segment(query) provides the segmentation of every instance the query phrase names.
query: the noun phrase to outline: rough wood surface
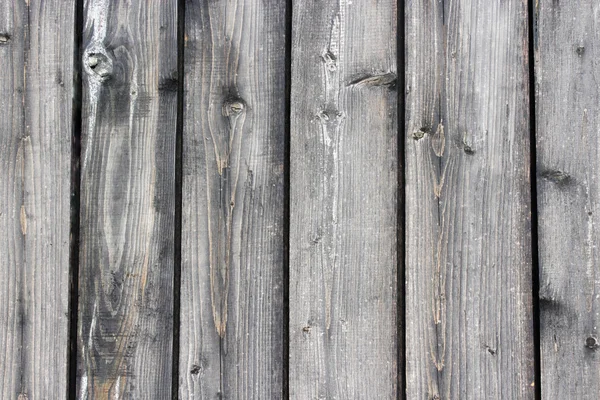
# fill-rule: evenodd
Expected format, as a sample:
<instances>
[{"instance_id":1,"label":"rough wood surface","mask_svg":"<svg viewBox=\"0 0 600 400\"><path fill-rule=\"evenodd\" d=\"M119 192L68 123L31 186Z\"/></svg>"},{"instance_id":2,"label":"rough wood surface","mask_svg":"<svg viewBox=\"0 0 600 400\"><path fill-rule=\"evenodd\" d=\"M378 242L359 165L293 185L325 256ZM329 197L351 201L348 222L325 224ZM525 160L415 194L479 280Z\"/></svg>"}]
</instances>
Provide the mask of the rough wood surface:
<instances>
[{"instance_id":1,"label":"rough wood surface","mask_svg":"<svg viewBox=\"0 0 600 400\"><path fill-rule=\"evenodd\" d=\"M600 313L600 272L598 248L600 241L598 230L600 210L600 183L598 172L600 165L600 143L597 138L600 127L600 90L597 83L600 67L597 62L600 55L600 3L592 0L576 0L565 2L539 1L536 10L537 18L536 59L537 169L540 275L541 390L543 399L597 399L600 392L600 359L598 354Z\"/></svg>"},{"instance_id":2,"label":"rough wood surface","mask_svg":"<svg viewBox=\"0 0 600 400\"><path fill-rule=\"evenodd\" d=\"M190 0L186 2L184 52L184 101L182 247L180 354L180 397L199 399L282 399L284 321L283 308L283 197L285 121L285 2L277 0L213 2Z\"/></svg>"},{"instance_id":3,"label":"rough wood surface","mask_svg":"<svg viewBox=\"0 0 600 400\"><path fill-rule=\"evenodd\" d=\"M401 383L397 365L398 324L397 313L397 238L397 225L398 131L396 77L396 38L397 14L396 1L386 0L375 2L335 0L319 1L299 0L293 2L291 115L290 252L290 341L289 390L291 399L395 399Z\"/></svg>"},{"instance_id":4,"label":"rough wood surface","mask_svg":"<svg viewBox=\"0 0 600 400\"><path fill-rule=\"evenodd\" d=\"M73 81L74 5L71 1L0 1L0 168L0 331L0 399L25 399L66 398L68 339L70 180Z\"/></svg>"},{"instance_id":5,"label":"rough wood surface","mask_svg":"<svg viewBox=\"0 0 600 400\"><path fill-rule=\"evenodd\" d=\"M407 330L406 335L407 399L532 399L534 395L534 350L532 305L529 165L530 161L529 126L527 2L522 0L491 2L486 0L446 1L410 0L406 2L406 172Z\"/></svg>"},{"instance_id":6,"label":"rough wood surface","mask_svg":"<svg viewBox=\"0 0 600 400\"><path fill-rule=\"evenodd\" d=\"M86 0L84 6L83 59L83 135L82 140L78 355L78 396L85 399L131 398L164 399L171 396L174 228L174 197L177 85L177 2L136 0L130 1Z\"/></svg>"}]
</instances>

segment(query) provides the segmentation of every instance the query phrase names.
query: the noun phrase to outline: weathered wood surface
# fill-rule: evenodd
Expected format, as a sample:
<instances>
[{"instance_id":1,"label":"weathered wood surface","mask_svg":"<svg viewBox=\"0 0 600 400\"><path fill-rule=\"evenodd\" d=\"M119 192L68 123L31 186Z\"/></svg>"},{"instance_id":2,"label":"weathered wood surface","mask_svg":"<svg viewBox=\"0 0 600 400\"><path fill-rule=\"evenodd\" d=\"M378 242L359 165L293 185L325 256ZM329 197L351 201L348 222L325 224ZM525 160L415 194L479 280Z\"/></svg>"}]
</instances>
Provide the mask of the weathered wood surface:
<instances>
[{"instance_id":1,"label":"weathered wood surface","mask_svg":"<svg viewBox=\"0 0 600 400\"><path fill-rule=\"evenodd\" d=\"M397 367L397 337L402 328L398 326L397 307L397 233L398 129L396 78L396 40L397 10L395 1L387 0L376 2L327 0L320 2L299 0L293 2L292 42L290 224L290 339L289 390L291 399L395 399L402 380Z\"/></svg>"},{"instance_id":2,"label":"weathered wood surface","mask_svg":"<svg viewBox=\"0 0 600 400\"><path fill-rule=\"evenodd\" d=\"M600 52L600 4L592 0L576 0L567 2L540 1L537 5L537 37L535 43L535 55L537 135L537 178L539 230L540 288L541 391L543 399L597 399L600 392L600 359L598 355L598 325L600 321L600 273L598 248L600 237L598 233L600 193L598 170L600 166L598 132L600 128L600 90L596 83L600 68L597 63Z\"/></svg>"},{"instance_id":3,"label":"weathered wood surface","mask_svg":"<svg viewBox=\"0 0 600 400\"><path fill-rule=\"evenodd\" d=\"M87 0L84 5L83 60L83 128L81 166L81 196L78 355L78 396L85 399L132 398L163 399L171 396L174 229L176 113L177 95L177 2L136 0L130 1Z\"/></svg>"},{"instance_id":4,"label":"weathered wood surface","mask_svg":"<svg viewBox=\"0 0 600 400\"><path fill-rule=\"evenodd\" d=\"M406 132L406 257L407 261L406 334L407 399L531 399L534 395L534 351L532 303L529 165L528 25L527 2L520 0L490 2L486 0L448 1L409 0L406 4Z\"/></svg>"},{"instance_id":5,"label":"weathered wood surface","mask_svg":"<svg viewBox=\"0 0 600 400\"><path fill-rule=\"evenodd\" d=\"M185 5L184 74L184 104L181 301L179 394L181 398L208 399L282 399L284 322L283 305L283 259L285 100L285 2L276 0L215 2L188 0Z\"/></svg>"},{"instance_id":6,"label":"weathered wood surface","mask_svg":"<svg viewBox=\"0 0 600 400\"><path fill-rule=\"evenodd\" d=\"M66 398L68 341L70 174L72 122L74 17L74 5L68 1L0 1L0 167L0 322L0 399L42 399L51 394L53 398Z\"/></svg>"}]
</instances>

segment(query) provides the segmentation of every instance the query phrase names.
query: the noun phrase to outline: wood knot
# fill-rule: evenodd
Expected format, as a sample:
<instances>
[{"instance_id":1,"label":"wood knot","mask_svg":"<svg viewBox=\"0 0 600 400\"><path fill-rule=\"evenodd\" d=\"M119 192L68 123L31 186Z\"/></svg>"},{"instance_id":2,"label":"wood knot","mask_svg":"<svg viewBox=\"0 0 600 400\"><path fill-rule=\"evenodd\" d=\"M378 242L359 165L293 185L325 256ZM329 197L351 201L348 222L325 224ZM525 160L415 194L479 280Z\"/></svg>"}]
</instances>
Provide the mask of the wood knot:
<instances>
[{"instance_id":1,"label":"wood knot","mask_svg":"<svg viewBox=\"0 0 600 400\"><path fill-rule=\"evenodd\" d=\"M337 59L331 51L327 50L322 54L323 63L324 61L325 65L325 66L328 71L333 72L337 70Z\"/></svg>"},{"instance_id":2,"label":"wood knot","mask_svg":"<svg viewBox=\"0 0 600 400\"><path fill-rule=\"evenodd\" d=\"M11 37L8 33L0 33L0 45L6 44L10 41Z\"/></svg>"},{"instance_id":3,"label":"wood knot","mask_svg":"<svg viewBox=\"0 0 600 400\"><path fill-rule=\"evenodd\" d=\"M96 76L102 80L106 80L112 75L113 69L112 60L106 55L102 53L98 52L90 52L86 54L84 62L85 68L88 73L93 76Z\"/></svg>"},{"instance_id":4,"label":"wood knot","mask_svg":"<svg viewBox=\"0 0 600 400\"><path fill-rule=\"evenodd\" d=\"M484 346L488 353L494 356L497 354L497 350L488 345L486 345Z\"/></svg>"},{"instance_id":5,"label":"wood knot","mask_svg":"<svg viewBox=\"0 0 600 400\"><path fill-rule=\"evenodd\" d=\"M430 129L427 127L421 127L420 129L414 132L413 132L412 136L414 140L419 140L423 138L424 136L430 132Z\"/></svg>"},{"instance_id":6,"label":"wood knot","mask_svg":"<svg viewBox=\"0 0 600 400\"><path fill-rule=\"evenodd\" d=\"M567 173L563 171L550 169L549 170L545 170L541 172L541 177L557 185L563 187L568 186L573 182L573 178Z\"/></svg>"},{"instance_id":7,"label":"wood knot","mask_svg":"<svg viewBox=\"0 0 600 400\"><path fill-rule=\"evenodd\" d=\"M193 375L198 375L200 373L201 369L201 367L199 365L195 364L193 364L191 369L190 372Z\"/></svg>"},{"instance_id":8,"label":"wood knot","mask_svg":"<svg viewBox=\"0 0 600 400\"><path fill-rule=\"evenodd\" d=\"M244 100L238 97L231 97L224 101L222 111L224 116L228 117L240 115L242 113L243 113L246 107Z\"/></svg>"},{"instance_id":9,"label":"wood knot","mask_svg":"<svg viewBox=\"0 0 600 400\"><path fill-rule=\"evenodd\" d=\"M330 123L340 123L343 118L343 113L337 110L333 109L323 109L318 112L316 116L321 122L325 124Z\"/></svg>"},{"instance_id":10,"label":"wood knot","mask_svg":"<svg viewBox=\"0 0 600 400\"><path fill-rule=\"evenodd\" d=\"M178 75L176 70L175 69L169 76L161 78L159 81L158 86L158 90L160 91L173 92L177 92L179 84Z\"/></svg>"},{"instance_id":11,"label":"wood knot","mask_svg":"<svg viewBox=\"0 0 600 400\"><path fill-rule=\"evenodd\" d=\"M579 57L582 57L585 52L585 47L581 45L576 47L576 52Z\"/></svg>"},{"instance_id":12,"label":"wood knot","mask_svg":"<svg viewBox=\"0 0 600 400\"><path fill-rule=\"evenodd\" d=\"M465 132L463 136L462 146L465 153L465 154L469 155L473 155L475 152L472 147L471 144L468 139L468 134Z\"/></svg>"},{"instance_id":13,"label":"wood knot","mask_svg":"<svg viewBox=\"0 0 600 400\"><path fill-rule=\"evenodd\" d=\"M599 347L600 347L600 345L596 336L592 335L591 335L587 337L585 342L585 346L590 349L595 350Z\"/></svg>"}]
</instances>

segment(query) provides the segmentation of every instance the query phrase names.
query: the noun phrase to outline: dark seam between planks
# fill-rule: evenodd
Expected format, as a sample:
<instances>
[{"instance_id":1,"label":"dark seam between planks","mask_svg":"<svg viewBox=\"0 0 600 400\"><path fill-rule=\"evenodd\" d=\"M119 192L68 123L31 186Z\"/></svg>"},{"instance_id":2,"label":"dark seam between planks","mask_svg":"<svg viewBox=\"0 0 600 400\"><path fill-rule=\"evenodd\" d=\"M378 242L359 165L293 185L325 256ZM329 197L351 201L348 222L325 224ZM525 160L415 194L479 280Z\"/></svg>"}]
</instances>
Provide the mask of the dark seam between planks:
<instances>
[{"instance_id":1,"label":"dark seam between planks","mask_svg":"<svg viewBox=\"0 0 600 400\"><path fill-rule=\"evenodd\" d=\"M181 319L180 311L181 297L181 265L182 231L182 207L183 141L183 121L184 99L184 46L185 24L185 0L178 0L177 13L177 106L176 128L175 165L175 200L174 205L175 209L174 218L174 267L173 290L173 336L172 340L173 346L172 355L172 399L179 399L179 380L180 342L179 334Z\"/></svg>"},{"instance_id":2,"label":"dark seam between planks","mask_svg":"<svg viewBox=\"0 0 600 400\"><path fill-rule=\"evenodd\" d=\"M406 223L405 191L406 171L405 159L406 113L406 73L405 50L406 46L405 23L405 10L406 4L405 0L399 0L397 6L397 40L396 51L397 67L399 71L397 75L398 83L398 99L397 103L398 111L398 136L397 140L398 166L397 200L398 204L397 213L397 283L397 316L398 320L397 341L397 375L402 379L397 391L397 399L406 399L406 352L405 348L406 328L406 290L405 286L406 272L406 245L405 241Z\"/></svg>"},{"instance_id":3,"label":"dark seam between planks","mask_svg":"<svg viewBox=\"0 0 600 400\"><path fill-rule=\"evenodd\" d=\"M77 0L75 4L75 14L73 69L73 93L72 116L71 157L71 183L70 214L71 218L70 235L70 248L69 261L70 267L69 326L69 344L67 362L67 393L69 399L77 399L77 338L78 314L79 270L80 194L80 161L81 151L82 109L81 49L83 29L83 0Z\"/></svg>"},{"instance_id":4,"label":"dark seam between planks","mask_svg":"<svg viewBox=\"0 0 600 400\"><path fill-rule=\"evenodd\" d=\"M292 0L286 0L285 23L285 107L284 115L285 115L284 133L285 131L284 146L284 172L283 231L283 331L282 394L282 399L289 399L289 350L290 344L289 339L290 335L289 320L290 313L289 298L289 288L290 284L289 279L290 274L289 267L289 252L290 246L289 242L290 234L290 187L291 183L290 179L291 131L291 79L292 29L292 13L293 7Z\"/></svg>"},{"instance_id":5,"label":"dark seam between planks","mask_svg":"<svg viewBox=\"0 0 600 400\"><path fill-rule=\"evenodd\" d=\"M536 164L537 160L536 145L536 109L535 104L536 100L535 91L535 57L534 53L536 40L535 11L533 0L528 0L528 50L529 84L529 104L530 136L530 182L531 204L531 240L532 274L532 294L533 316L533 335L535 377L534 381L535 387L535 399L541 400L541 361L540 318L539 295L539 263L538 240L538 222L537 199L537 173Z\"/></svg>"}]
</instances>

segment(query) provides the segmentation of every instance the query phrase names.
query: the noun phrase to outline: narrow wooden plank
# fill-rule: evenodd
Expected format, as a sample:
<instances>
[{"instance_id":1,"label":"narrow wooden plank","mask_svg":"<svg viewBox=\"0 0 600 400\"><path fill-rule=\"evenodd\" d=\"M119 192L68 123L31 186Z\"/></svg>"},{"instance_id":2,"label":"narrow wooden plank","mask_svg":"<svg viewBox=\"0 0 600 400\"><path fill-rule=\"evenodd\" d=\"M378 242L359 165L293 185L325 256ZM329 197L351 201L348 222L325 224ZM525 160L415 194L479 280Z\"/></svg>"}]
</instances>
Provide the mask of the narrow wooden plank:
<instances>
[{"instance_id":1,"label":"narrow wooden plank","mask_svg":"<svg viewBox=\"0 0 600 400\"><path fill-rule=\"evenodd\" d=\"M293 2L292 77L291 97L290 294L290 399L396 399L401 377L397 372L397 248L398 130L396 78L396 38L397 14L396 1L386 0L375 2L336 0L319 1L299 0Z\"/></svg>"},{"instance_id":2,"label":"narrow wooden plank","mask_svg":"<svg viewBox=\"0 0 600 400\"><path fill-rule=\"evenodd\" d=\"M84 3L83 72L83 135L82 139L78 358L78 395L84 399L133 398L164 399L171 396L174 229L176 115L177 95L177 3L173 1L145 0L120 1L88 0Z\"/></svg>"},{"instance_id":3,"label":"narrow wooden plank","mask_svg":"<svg viewBox=\"0 0 600 400\"><path fill-rule=\"evenodd\" d=\"M183 161L181 311L179 392L182 399L281 399L283 372L283 206L285 118L285 2L277 0L212 2L188 0L186 4L184 62L185 73Z\"/></svg>"},{"instance_id":4,"label":"narrow wooden plank","mask_svg":"<svg viewBox=\"0 0 600 400\"><path fill-rule=\"evenodd\" d=\"M70 180L73 82L74 5L71 1L0 1L0 108L2 115L0 121L0 227L0 399L20 399L66 398L67 381L69 272Z\"/></svg>"},{"instance_id":5,"label":"narrow wooden plank","mask_svg":"<svg viewBox=\"0 0 600 400\"><path fill-rule=\"evenodd\" d=\"M597 62L600 51L600 4L592 0L575 0L567 2L537 1L537 39L535 44L537 173L540 282L541 391L543 399L597 399L600 392L600 359L598 355L600 312L600 273L598 248L600 241L598 230L600 210L600 144L597 139L600 126L599 88L596 82L600 67Z\"/></svg>"},{"instance_id":6,"label":"narrow wooden plank","mask_svg":"<svg viewBox=\"0 0 600 400\"><path fill-rule=\"evenodd\" d=\"M407 399L532 399L534 395L534 350L532 305L529 164L528 23L527 2L523 0L488 1L484 0L409 0L406 4L406 153L407 278L406 319Z\"/></svg>"}]
</instances>

